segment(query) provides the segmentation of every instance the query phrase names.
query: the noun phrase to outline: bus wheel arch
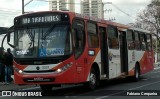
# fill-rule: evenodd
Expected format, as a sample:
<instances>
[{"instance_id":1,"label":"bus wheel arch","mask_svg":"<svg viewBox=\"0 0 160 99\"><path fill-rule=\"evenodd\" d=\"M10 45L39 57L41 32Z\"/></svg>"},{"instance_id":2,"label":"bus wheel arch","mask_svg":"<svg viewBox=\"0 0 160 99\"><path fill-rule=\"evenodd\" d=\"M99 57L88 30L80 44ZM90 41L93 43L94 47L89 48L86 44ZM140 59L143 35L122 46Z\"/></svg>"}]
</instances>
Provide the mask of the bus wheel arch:
<instances>
[{"instance_id":1,"label":"bus wheel arch","mask_svg":"<svg viewBox=\"0 0 160 99\"><path fill-rule=\"evenodd\" d=\"M89 77L89 81L85 83L84 84L85 87L87 87L87 89L92 90L96 89L99 85L100 79L100 71L97 63L93 63L91 67Z\"/></svg>"}]
</instances>

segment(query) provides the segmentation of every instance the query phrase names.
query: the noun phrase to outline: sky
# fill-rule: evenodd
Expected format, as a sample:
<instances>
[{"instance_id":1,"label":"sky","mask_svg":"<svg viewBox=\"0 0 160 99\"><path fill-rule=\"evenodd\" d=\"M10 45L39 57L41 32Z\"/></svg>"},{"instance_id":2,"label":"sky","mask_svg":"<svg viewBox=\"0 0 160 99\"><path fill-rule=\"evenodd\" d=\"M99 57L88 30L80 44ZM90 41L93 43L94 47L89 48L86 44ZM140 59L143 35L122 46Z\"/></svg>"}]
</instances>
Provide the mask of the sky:
<instances>
[{"instance_id":1,"label":"sky","mask_svg":"<svg viewBox=\"0 0 160 99\"><path fill-rule=\"evenodd\" d=\"M106 12L104 16L105 18L110 19L108 18L112 19L116 19L113 21L118 22L124 24L134 23L137 20L135 20L138 13L142 12L147 6L151 1L152 0L103 0L103 2L112 2L112 4L105 4L104 9L104 10L108 9L106 10L111 10L113 11Z\"/></svg>"},{"instance_id":2,"label":"sky","mask_svg":"<svg viewBox=\"0 0 160 99\"><path fill-rule=\"evenodd\" d=\"M104 17L106 20L113 19L115 19L112 21L118 22L124 24L134 23L136 18L137 13L139 13L152 1L150 0L102 0L105 4L103 9L107 11L104 13ZM0 3L0 27L9 27L13 25L13 20L15 16L21 15L22 11L22 0L1 0ZM25 6L25 12L40 11L44 11L49 10L49 3L42 0L33 0L33 1L29 3L29 4ZM80 13L80 4L76 4L76 12L79 13ZM24 0L25 2L25 4L31 0ZM3 35L0 36L0 41L2 41L2 39ZM107 2L111 2L113 4L107 4ZM80 2L80 0L75 0L76 2ZM4 44L6 48L7 46L8 48L7 44Z\"/></svg>"},{"instance_id":3,"label":"sky","mask_svg":"<svg viewBox=\"0 0 160 99\"><path fill-rule=\"evenodd\" d=\"M134 19L136 18L136 14L143 10L146 6L147 5L152 1L150 0L101 0L105 3L108 2L112 2L112 4L105 4L104 6L104 10L112 10L112 12L110 11L106 11L106 13L104 13L104 18L108 20L109 19L116 19L113 21L119 22L123 24L133 23L135 21ZM21 1L23 0L1 0L0 5L0 27L3 26L8 27L12 25L13 25L13 18L16 16L21 14L21 9L22 5ZM38 11L42 11L49 10L49 3L42 0L33 0L32 2L25 6L25 12ZM78 13L80 12L79 8L80 4L76 4L76 12ZM25 2L26 3L31 0L24 0ZM76 0L74 1L78 2L81 0ZM122 10L123 12L119 11ZM129 15L129 16L127 15L128 13ZM124 12L126 13L123 13Z\"/></svg>"}]
</instances>

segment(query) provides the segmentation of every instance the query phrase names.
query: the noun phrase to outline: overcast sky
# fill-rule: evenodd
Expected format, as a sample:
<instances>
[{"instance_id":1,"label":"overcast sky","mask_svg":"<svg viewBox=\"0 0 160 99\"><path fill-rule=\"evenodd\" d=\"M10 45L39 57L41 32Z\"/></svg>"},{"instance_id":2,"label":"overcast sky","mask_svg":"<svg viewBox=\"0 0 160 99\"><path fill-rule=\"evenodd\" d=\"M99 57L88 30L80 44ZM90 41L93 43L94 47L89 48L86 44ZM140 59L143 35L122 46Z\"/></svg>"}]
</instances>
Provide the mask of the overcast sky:
<instances>
[{"instance_id":1,"label":"overcast sky","mask_svg":"<svg viewBox=\"0 0 160 99\"><path fill-rule=\"evenodd\" d=\"M112 2L112 4L105 4L104 9L105 10L113 10L111 11L106 11L104 18L109 19L115 19L116 22L119 22L124 24L133 23L137 13L138 13L143 10L146 6L147 5L152 1L150 0L101 0L104 2ZM0 26L6 26L8 27L12 25L13 23L13 18L16 16L21 14L21 1L23 0L1 0L0 5ZM40 11L49 10L49 3L47 2L42 1L38 1L34 0L29 4L26 6L25 5L25 10L26 12L31 11ZM25 0L25 4L26 3L31 0ZM76 9L76 12L80 12L79 9ZM79 4L78 5L77 3L76 8L79 8ZM80 1L81 0L76 0L76 2ZM121 10L123 11L120 11ZM130 15L127 15L128 14Z\"/></svg>"},{"instance_id":2,"label":"overcast sky","mask_svg":"<svg viewBox=\"0 0 160 99\"><path fill-rule=\"evenodd\" d=\"M151 1L152 0L101 0L105 3L108 2L112 2L112 4L105 4L104 6L104 10L108 10L110 10L109 12L107 11L106 12L104 15L104 18L108 20L109 19L116 19L113 21L118 22L124 24L133 23L135 22L136 14L143 10ZM9 26L13 25L13 21L14 17L21 14L23 12L21 11L22 5L22 0L0 0L0 27L11 27ZM38 1L34 0L26 6L25 7L25 12L36 11L42 11L49 10L49 3L47 2L42 1ZM76 12L79 13L80 11L80 4L76 4ZM26 3L31 0L24 0L25 2ZM76 2L80 2L80 0L75 0ZM2 36L0 36L0 41L2 40Z\"/></svg>"}]
</instances>

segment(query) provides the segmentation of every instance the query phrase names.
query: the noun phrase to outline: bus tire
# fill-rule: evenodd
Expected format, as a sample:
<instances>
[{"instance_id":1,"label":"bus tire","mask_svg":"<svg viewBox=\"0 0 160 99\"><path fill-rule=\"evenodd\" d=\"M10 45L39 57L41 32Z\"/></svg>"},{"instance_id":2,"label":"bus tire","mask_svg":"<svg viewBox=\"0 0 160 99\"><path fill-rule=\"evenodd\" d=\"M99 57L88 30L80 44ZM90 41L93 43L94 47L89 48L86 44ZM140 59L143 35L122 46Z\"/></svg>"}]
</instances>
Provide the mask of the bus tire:
<instances>
[{"instance_id":1,"label":"bus tire","mask_svg":"<svg viewBox=\"0 0 160 99\"><path fill-rule=\"evenodd\" d=\"M140 69L138 64L136 64L134 73L133 80L134 81L136 82L140 80Z\"/></svg>"},{"instance_id":2,"label":"bus tire","mask_svg":"<svg viewBox=\"0 0 160 99\"><path fill-rule=\"evenodd\" d=\"M92 90L96 89L98 87L99 79L98 75L93 67L90 72L89 79L89 81L83 85L86 87L88 88L86 89Z\"/></svg>"},{"instance_id":3,"label":"bus tire","mask_svg":"<svg viewBox=\"0 0 160 99\"><path fill-rule=\"evenodd\" d=\"M44 92L48 92L52 91L52 85L42 85L44 84L40 85L41 90Z\"/></svg>"}]
</instances>

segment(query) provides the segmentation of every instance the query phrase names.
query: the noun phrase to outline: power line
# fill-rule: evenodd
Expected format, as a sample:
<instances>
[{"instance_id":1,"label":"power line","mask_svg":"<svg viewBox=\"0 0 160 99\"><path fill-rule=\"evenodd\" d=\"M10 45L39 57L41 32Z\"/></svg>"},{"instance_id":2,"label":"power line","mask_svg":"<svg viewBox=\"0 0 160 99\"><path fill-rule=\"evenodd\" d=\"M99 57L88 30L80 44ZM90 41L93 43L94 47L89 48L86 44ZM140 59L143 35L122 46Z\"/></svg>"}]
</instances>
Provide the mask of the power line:
<instances>
[{"instance_id":1,"label":"power line","mask_svg":"<svg viewBox=\"0 0 160 99\"><path fill-rule=\"evenodd\" d=\"M112 4L113 6L114 7L126 15L132 18L134 18L134 17L124 11L118 7L114 4Z\"/></svg>"}]
</instances>

